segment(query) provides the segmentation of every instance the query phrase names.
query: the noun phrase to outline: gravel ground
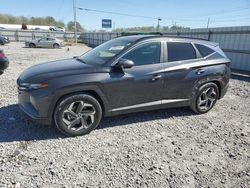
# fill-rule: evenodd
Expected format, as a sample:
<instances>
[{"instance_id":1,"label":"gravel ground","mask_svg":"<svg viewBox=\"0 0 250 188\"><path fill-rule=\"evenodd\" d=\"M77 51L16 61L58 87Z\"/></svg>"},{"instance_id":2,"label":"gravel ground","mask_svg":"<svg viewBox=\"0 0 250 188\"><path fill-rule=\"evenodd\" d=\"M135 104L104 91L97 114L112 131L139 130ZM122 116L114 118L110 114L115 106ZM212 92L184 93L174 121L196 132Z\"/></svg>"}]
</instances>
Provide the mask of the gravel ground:
<instances>
[{"instance_id":1,"label":"gravel ground","mask_svg":"<svg viewBox=\"0 0 250 188\"><path fill-rule=\"evenodd\" d=\"M28 121L22 116L16 104L17 100L16 79L23 70L32 65L49 60L71 57L82 53L89 48L82 45L69 47L69 52L66 47L59 49L35 49L23 48L23 43L13 43L2 47L10 60L10 67L0 78L1 87L0 98L0 187L140 187L250 187L250 79L242 80L238 78L231 79L229 91L225 97L217 103L213 110L206 114L196 115L186 108L170 109L127 115L103 119L100 128L85 136L72 138L63 137L53 126L49 127L35 124Z\"/></svg>"}]
</instances>

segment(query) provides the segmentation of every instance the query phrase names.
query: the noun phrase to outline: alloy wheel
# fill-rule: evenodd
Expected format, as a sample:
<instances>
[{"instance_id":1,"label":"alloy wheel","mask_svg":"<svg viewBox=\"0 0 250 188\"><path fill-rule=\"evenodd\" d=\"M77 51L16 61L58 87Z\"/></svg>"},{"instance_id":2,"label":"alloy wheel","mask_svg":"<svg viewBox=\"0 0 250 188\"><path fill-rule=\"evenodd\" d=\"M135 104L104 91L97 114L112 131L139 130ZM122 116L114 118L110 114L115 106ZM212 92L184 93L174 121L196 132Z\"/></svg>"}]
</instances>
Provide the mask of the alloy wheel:
<instances>
[{"instance_id":1,"label":"alloy wheel","mask_svg":"<svg viewBox=\"0 0 250 188\"><path fill-rule=\"evenodd\" d=\"M72 102L63 112L62 120L66 125L68 129L75 131L79 131L83 129L87 129L88 128L94 123L95 119L96 110L92 104L87 103L83 101L75 101L77 102Z\"/></svg>"},{"instance_id":2,"label":"alloy wheel","mask_svg":"<svg viewBox=\"0 0 250 188\"><path fill-rule=\"evenodd\" d=\"M201 111L207 111L212 108L217 99L217 93L213 87L208 87L210 88L207 88L202 92L198 98L197 104Z\"/></svg>"}]
</instances>

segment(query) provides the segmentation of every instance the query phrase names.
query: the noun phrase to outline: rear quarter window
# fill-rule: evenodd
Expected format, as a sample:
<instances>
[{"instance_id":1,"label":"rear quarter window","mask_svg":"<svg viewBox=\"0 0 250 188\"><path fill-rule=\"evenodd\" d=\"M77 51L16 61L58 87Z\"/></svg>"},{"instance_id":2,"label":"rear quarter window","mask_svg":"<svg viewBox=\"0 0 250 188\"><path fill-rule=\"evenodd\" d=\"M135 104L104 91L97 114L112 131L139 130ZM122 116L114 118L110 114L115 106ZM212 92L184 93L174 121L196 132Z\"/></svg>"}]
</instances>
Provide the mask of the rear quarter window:
<instances>
[{"instance_id":1,"label":"rear quarter window","mask_svg":"<svg viewBox=\"0 0 250 188\"><path fill-rule=\"evenodd\" d=\"M191 43L175 42L169 42L167 43L168 57L168 62L178 61L185 60L195 59L197 58L195 49Z\"/></svg>"},{"instance_id":2,"label":"rear quarter window","mask_svg":"<svg viewBox=\"0 0 250 188\"><path fill-rule=\"evenodd\" d=\"M196 47L200 53L202 57L205 57L213 53L215 53L213 52L215 51L210 48L206 46L199 44L195 44Z\"/></svg>"}]
</instances>

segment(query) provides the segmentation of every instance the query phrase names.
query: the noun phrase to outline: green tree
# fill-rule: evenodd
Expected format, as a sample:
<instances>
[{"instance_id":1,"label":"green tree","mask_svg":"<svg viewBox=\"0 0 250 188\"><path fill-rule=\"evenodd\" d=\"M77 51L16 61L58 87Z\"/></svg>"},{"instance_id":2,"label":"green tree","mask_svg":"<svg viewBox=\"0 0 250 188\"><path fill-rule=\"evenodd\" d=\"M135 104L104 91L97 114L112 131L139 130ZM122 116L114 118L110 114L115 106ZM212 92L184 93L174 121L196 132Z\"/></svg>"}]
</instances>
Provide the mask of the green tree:
<instances>
[{"instance_id":1,"label":"green tree","mask_svg":"<svg viewBox=\"0 0 250 188\"><path fill-rule=\"evenodd\" d=\"M20 24L20 27L22 24L33 25L44 25L59 26L64 27L65 25L63 21L56 21L53 17L49 16L45 17L33 17L29 18L22 16L14 16L7 14L0 14L0 23L5 24Z\"/></svg>"},{"instance_id":2,"label":"green tree","mask_svg":"<svg viewBox=\"0 0 250 188\"><path fill-rule=\"evenodd\" d=\"M73 21L69 21L67 24L67 29L70 31L74 31L75 27L75 25ZM76 22L76 28L77 32L81 32L85 30L84 29L80 24L79 22Z\"/></svg>"}]
</instances>

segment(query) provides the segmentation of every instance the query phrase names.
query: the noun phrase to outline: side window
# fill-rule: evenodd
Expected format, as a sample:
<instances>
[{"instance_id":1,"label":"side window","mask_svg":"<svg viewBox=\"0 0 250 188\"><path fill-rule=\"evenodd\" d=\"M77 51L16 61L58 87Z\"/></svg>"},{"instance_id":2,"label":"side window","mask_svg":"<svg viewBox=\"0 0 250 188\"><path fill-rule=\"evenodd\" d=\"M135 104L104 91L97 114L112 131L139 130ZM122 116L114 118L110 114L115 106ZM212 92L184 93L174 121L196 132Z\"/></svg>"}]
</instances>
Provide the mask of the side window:
<instances>
[{"instance_id":1,"label":"side window","mask_svg":"<svg viewBox=\"0 0 250 188\"><path fill-rule=\"evenodd\" d=\"M195 44L196 47L200 53L202 57L205 57L213 53L215 51L210 48L206 46L198 44Z\"/></svg>"},{"instance_id":2,"label":"side window","mask_svg":"<svg viewBox=\"0 0 250 188\"><path fill-rule=\"evenodd\" d=\"M161 47L161 43L159 42L150 42L152 43L148 43L141 45L138 47L127 53L124 57L122 58L131 60L134 62L135 66L153 64L160 63L160 57Z\"/></svg>"},{"instance_id":3,"label":"side window","mask_svg":"<svg viewBox=\"0 0 250 188\"><path fill-rule=\"evenodd\" d=\"M168 62L177 61L185 60L196 59L196 54L195 50L192 45L191 43L172 42L169 42L167 43L168 55Z\"/></svg>"}]
</instances>

